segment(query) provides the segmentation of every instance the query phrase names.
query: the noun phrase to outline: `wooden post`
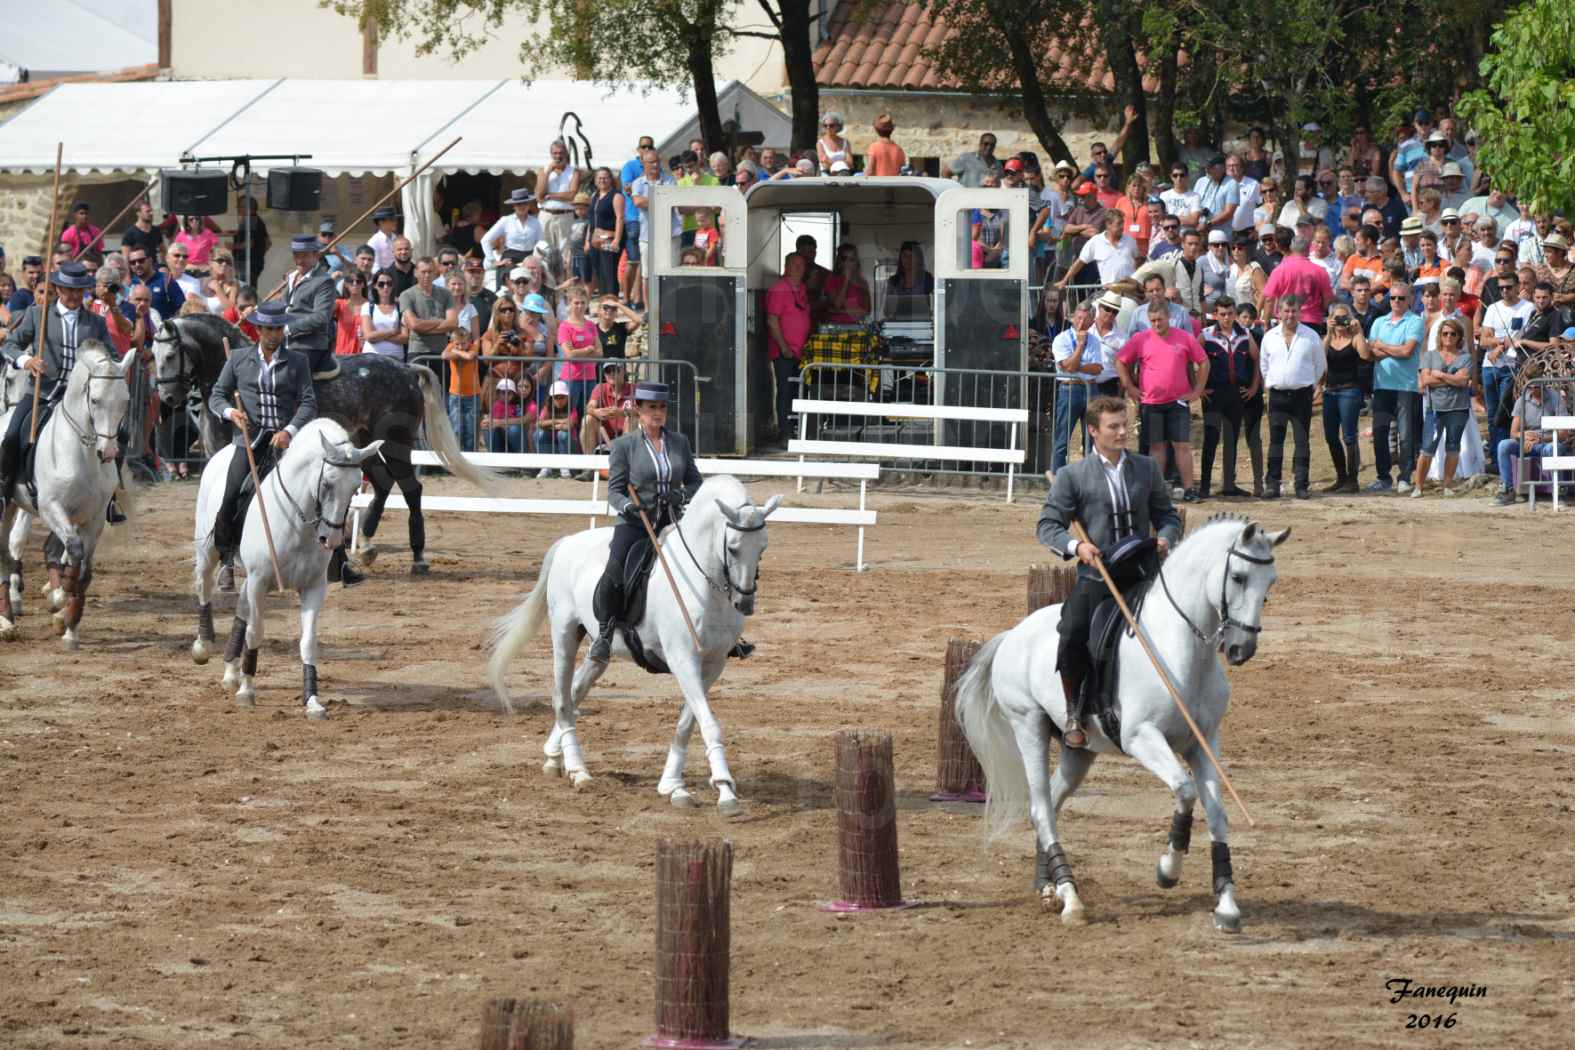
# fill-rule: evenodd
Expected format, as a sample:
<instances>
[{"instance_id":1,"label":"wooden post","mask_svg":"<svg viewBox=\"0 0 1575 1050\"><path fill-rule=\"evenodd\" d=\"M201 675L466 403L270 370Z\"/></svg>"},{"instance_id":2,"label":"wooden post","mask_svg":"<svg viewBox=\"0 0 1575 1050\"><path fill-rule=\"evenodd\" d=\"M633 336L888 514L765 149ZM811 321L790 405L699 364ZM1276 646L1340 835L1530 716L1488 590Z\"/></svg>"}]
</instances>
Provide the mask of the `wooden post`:
<instances>
[{"instance_id":1,"label":"wooden post","mask_svg":"<svg viewBox=\"0 0 1575 1050\"><path fill-rule=\"evenodd\" d=\"M838 814L840 898L824 910L839 912L855 912L911 906L901 895L891 734L847 730L839 732L835 738L836 760L835 796Z\"/></svg>"},{"instance_id":2,"label":"wooden post","mask_svg":"<svg viewBox=\"0 0 1575 1050\"><path fill-rule=\"evenodd\" d=\"M938 727L936 789L930 801L982 802L986 800L983 771L956 721L955 712L956 683L968 663L983 644L974 640L950 639L946 650Z\"/></svg>"},{"instance_id":3,"label":"wooden post","mask_svg":"<svg viewBox=\"0 0 1575 1050\"><path fill-rule=\"evenodd\" d=\"M501 998L489 1000L484 1006L480 1042L480 1050L573 1050L573 1011L558 1004L539 1000Z\"/></svg>"},{"instance_id":4,"label":"wooden post","mask_svg":"<svg viewBox=\"0 0 1575 1050\"><path fill-rule=\"evenodd\" d=\"M743 1046L743 1040L731 1038L729 1008L730 924L730 882L733 858L732 844L676 843L664 840L658 844L657 867L656 996L656 1033L645 1042L649 1047L728 1048Z\"/></svg>"},{"instance_id":5,"label":"wooden post","mask_svg":"<svg viewBox=\"0 0 1575 1050\"><path fill-rule=\"evenodd\" d=\"M1030 566L1028 581L1028 613L1031 614L1046 606L1064 602L1070 594L1076 580L1076 566L1072 561L1062 564Z\"/></svg>"}]
</instances>

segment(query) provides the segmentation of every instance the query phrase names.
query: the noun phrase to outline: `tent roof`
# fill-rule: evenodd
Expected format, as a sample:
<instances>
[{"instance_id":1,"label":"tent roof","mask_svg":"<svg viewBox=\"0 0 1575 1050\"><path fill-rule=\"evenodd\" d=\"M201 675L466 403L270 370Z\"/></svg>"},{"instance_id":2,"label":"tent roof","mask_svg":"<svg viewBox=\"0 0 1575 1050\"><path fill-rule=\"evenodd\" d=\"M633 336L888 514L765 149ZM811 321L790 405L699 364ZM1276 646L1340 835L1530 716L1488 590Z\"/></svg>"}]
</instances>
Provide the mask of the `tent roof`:
<instances>
[{"instance_id":1,"label":"tent roof","mask_svg":"<svg viewBox=\"0 0 1575 1050\"><path fill-rule=\"evenodd\" d=\"M64 139L66 168L76 172L132 172L177 166L182 156L310 154L302 163L333 175L405 172L459 135L464 140L438 162L434 172L467 171L520 172L541 167L566 111L580 114L596 160L618 165L630 157L640 134L649 134L661 145L680 140L696 122L694 103L684 91L633 81L612 87L577 81L417 81L281 79L61 85L0 127L0 172L47 172L53 169L55 144ZM768 141L787 141L790 120L737 82L717 85L724 121L737 115L744 126L766 131ZM256 161L254 171L291 163Z\"/></svg>"},{"instance_id":2,"label":"tent roof","mask_svg":"<svg viewBox=\"0 0 1575 1050\"><path fill-rule=\"evenodd\" d=\"M100 71L156 62L158 54L155 4L129 4L121 0L53 0L42 6L34 0L0 0L0 24L7 30L0 38L0 60L31 70L59 72L83 72Z\"/></svg>"}]
</instances>

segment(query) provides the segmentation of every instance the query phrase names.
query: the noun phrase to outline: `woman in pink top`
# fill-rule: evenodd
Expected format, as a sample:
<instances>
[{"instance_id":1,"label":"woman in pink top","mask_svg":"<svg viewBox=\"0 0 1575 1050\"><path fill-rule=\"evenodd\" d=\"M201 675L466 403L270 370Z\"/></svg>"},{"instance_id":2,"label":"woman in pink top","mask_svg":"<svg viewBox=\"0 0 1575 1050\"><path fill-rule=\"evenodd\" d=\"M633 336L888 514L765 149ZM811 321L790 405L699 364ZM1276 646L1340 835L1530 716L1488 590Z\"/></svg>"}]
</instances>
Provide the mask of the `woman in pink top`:
<instances>
[{"instance_id":1,"label":"woman in pink top","mask_svg":"<svg viewBox=\"0 0 1575 1050\"><path fill-rule=\"evenodd\" d=\"M835 272L825 281L822 292L828 311L825 319L830 323L847 324L861 324L868 320L872 304L870 288L860 271L858 251L855 245L844 244L837 251Z\"/></svg>"},{"instance_id":2,"label":"woman in pink top","mask_svg":"<svg viewBox=\"0 0 1575 1050\"><path fill-rule=\"evenodd\" d=\"M601 352L597 324L587 318L589 296L583 286L577 286L568 295L568 317L557 327L557 342L560 352L567 362L561 366L559 376L568 386L571 406L576 416L582 413L587 399L597 380L598 365L595 360L580 361L580 358L597 358Z\"/></svg>"},{"instance_id":3,"label":"woman in pink top","mask_svg":"<svg viewBox=\"0 0 1575 1050\"><path fill-rule=\"evenodd\" d=\"M186 247L189 255L187 270L199 276L205 275L209 267L212 253L219 243L219 234L206 227L206 220L201 216L186 216L183 221L183 229L175 238L175 242Z\"/></svg>"}]
</instances>

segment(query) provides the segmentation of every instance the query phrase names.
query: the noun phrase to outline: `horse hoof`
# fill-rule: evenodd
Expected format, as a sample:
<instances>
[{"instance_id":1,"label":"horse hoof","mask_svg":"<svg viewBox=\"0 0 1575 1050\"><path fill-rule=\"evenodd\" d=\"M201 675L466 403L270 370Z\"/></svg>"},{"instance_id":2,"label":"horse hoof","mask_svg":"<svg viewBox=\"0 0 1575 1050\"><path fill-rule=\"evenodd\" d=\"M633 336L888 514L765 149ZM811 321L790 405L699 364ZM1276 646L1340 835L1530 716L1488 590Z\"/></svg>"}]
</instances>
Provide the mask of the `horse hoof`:
<instances>
[{"instance_id":1,"label":"horse hoof","mask_svg":"<svg viewBox=\"0 0 1575 1050\"><path fill-rule=\"evenodd\" d=\"M561 776L563 771L560 760L549 756L544 762L542 766L542 772L549 779L553 779Z\"/></svg>"},{"instance_id":2,"label":"horse hoof","mask_svg":"<svg viewBox=\"0 0 1575 1050\"><path fill-rule=\"evenodd\" d=\"M1161 863L1156 866L1156 881L1159 887L1166 889L1171 889L1179 884L1179 878L1166 877Z\"/></svg>"},{"instance_id":3,"label":"horse hoof","mask_svg":"<svg viewBox=\"0 0 1575 1050\"><path fill-rule=\"evenodd\" d=\"M669 799L674 808L683 809L694 809L698 803L694 796L684 788L680 787L671 792Z\"/></svg>"},{"instance_id":4,"label":"horse hoof","mask_svg":"<svg viewBox=\"0 0 1575 1050\"><path fill-rule=\"evenodd\" d=\"M226 661L221 683L226 689L233 689L237 687L240 681L238 667L236 662Z\"/></svg>"},{"instance_id":5,"label":"horse hoof","mask_svg":"<svg viewBox=\"0 0 1575 1050\"><path fill-rule=\"evenodd\" d=\"M371 566L376 560L381 550L374 544L368 543L357 554L359 560L363 566Z\"/></svg>"},{"instance_id":6,"label":"horse hoof","mask_svg":"<svg viewBox=\"0 0 1575 1050\"><path fill-rule=\"evenodd\" d=\"M741 802L735 798L718 801L718 810L721 815L729 818L741 816L743 812L743 808Z\"/></svg>"},{"instance_id":7,"label":"horse hoof","mask_svg":"<svg viewBox=\"0 0 1575 1050\"><path fill-rule=\"evenodd\" d=\"M586 771L582 769L573 771L569 774L572 787L577 791L581 789L592 781L591 775Z\"/></svg>"},{"instance_id":8,"label":"horse hoof","mask_svg":"<svg viewBox=\"0 0 1575 1050\"><path fill-rule=\"evenodd\" d=\"M192 658L195 664L199 665L205 665L209 661L211 653L209 644L201 639L197 639L192 646Z\"/></svg>"},{"instance_id":9,"label":"horse hoof","mask_svg":"<svg viewBox=\"0 0 1575 1050\"><path fill-rule=\"evenodd\" d=\"M424 576L429 574L430 570L429 564L423 559L419 559L412 562L410 571L412 576Z\"/></svg>"},{"instance_id":10,"label":"horse hoof","mask_svg":"<svg viewBox=\"0 0 1575 1050\"><path fill-rule=\"evenodd\" d=\"M238 707L251 708L255 707L255 700L256 694L254 688L249 686L242 686L237 692L235 696L235 702Z\"/></svg>"},{"instance_id":11,"label":"horse hoof","mask_svg":"<svg viewBox=\"0 0 1575 1050\"><path fill-rule=\"evenodd\" d=\"M52 620L53 628L56 635L64 635L66 628L66 619L64 611L59 611L53 614Z\"/></svg>"},{"instance_id":12,"label":"horse hoof","mask_svg":"<svg viewBox=\"0 0 1575 1050\"><path fill-rule=\"evenodd\" d=\"M69 651L78 651L81 644L79 638L73 633L68 633L63 636L63 645Z\"/></svg>"},{"instance_id":13,"label":"horse hoof","mask_svg":"<svg viewBox=\"0 0 1575 1050\"><path fill-rule=\"evenodd\" d=\"M1241 920L1239 914L1222 914L1215 911L1213 918L1215 929L1223 933L1235 934L1241 932Z\"/></svg>"},{"instance_id":14,"label":"horse hoof","mask_svg":"<svg viewBox=\"0 0 1575 1050\"><path fill-rule=\"evenodd\" d=\"M1060 916L1062 924L1068 926L1079 926L1086 925L1088 920L1086 911L1081 904L1074 904L1065 909Z\"/></svg>"},{"instance_id":15,"label":"horse hoof","mask_svg":"<svg viewBox=\"0 0 1575 1050\"><path fill-rule=\"evenodd\" d=\"M325 721L328 717L328 711L319 701L315 696L308 700L305 706L306 714L308 719L314 721Z\"/></svg>"}]
</instances>

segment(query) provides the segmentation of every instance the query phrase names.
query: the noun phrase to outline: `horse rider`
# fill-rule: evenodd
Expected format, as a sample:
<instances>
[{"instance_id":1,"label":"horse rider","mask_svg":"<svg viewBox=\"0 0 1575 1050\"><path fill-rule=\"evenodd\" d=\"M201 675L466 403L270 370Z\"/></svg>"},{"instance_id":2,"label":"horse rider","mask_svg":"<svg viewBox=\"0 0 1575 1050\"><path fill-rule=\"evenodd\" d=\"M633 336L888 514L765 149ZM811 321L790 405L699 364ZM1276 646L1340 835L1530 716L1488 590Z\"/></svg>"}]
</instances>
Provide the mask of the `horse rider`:
<instances>
[{"instance_id":1,"label":"horse rider","mask_svg":"<svg viewBox=\"0 0 1575 1050\"><path fill-rule=\"evenodd\" d=\"M316 397L306 356L283 345L290 316L283 302L275 300L259 304L246 319L259 331L256 346L237 349L224 365L210 395L209 410L235 424L234 453L229 465L223 497L214 526L214 542L223 557L233 557L241 537L240 523L233 522L240 490L249 470L245 441L250 437L260 484L274 465L278 454L288 448L294 436L317 415ZM238 393L240 406L234 402Z\"/></svg>"},{"instance_id":2,"label":"horse rider","mask_svg":"<svg viewBox=\"0 0 1575 1050\"><path fill-rule=\"evenodd\" d=\"M10 417L9 425L0 444L0 508L9 500L29 439L33 414L33 384L40 384L40 408L46 415L65 395L79 348L90 340L112 345L105 320L84 307L85 292L94 287L95 279L79 262L65 261L48 279L56 294L46 321L42 356L36 355L40 303L33 303L13 326L0 352L13 365L30 373L30 380ZM111 500L107 514L112 525L124 520Z\"/></svg>"},{"instance_id":3,"label":"horse rider","mask_svg":"<svg viewBox=\"0 0 1575 1050\"><path fill-rule=\"evenodd\" d=\"M624 612L626 566L641 564L650 551L650 539L641 521L640 511L627 493L632 484L655 533L679 520L684 506L702 484L692 449L685 435L667 429L668 385L660 382L638 382L633 393L639 425L614 441L610 448L608 492L610 506L619 519L614 528L608 562L595 590L593 606L600 630L589 651L588 660L608 662L614 634Z\"/></svg>"},{"instance_id":4,"label":"horse rider","mask_svg":"<svg viewBox=\"0 0 1575 1050\"><path fill-rule=\"evenodd\" d=\"M323 244L315 233L303 233L292 238L291 249L296 268L286 276L284 304L288 312L286 348L305 356L314 376L333 373L337 366L334 354L336 335L334 313L338 292L332 272L321 258Z\"/></svg>"},{"instance_id":5,"label":"horse rider","mask_svg":"<svg viewBox=\"0 0 1575 1050\"><path fill-rule=\"evenodd\" d=\"M1136 551L1136 559L1156 549L1161 556L1179 540L1181 523L1156 460L1127 450L1127 410L1125 400L1101 395L1088 404L1084 420L1093 437L1094 452L1057 472L1037 523L1037 539L1065 559L1079 561L1074 589L1061 607L1056 669L1061 675L1067 711L1063 740L1068 747L1083 748L1087 742L1082 726L1082 685L1092 665L1088 647L1091 620L1096 607L1110 592L1093 563L1102 556L1124 590L1116 565L1118 552ZM1091 542L1081 542L1070 531L1073 521L1081 521ZM1152 528L1158 531L1157 548L1133 541L1146 541Z\"/></svg>"}]
</instances>

